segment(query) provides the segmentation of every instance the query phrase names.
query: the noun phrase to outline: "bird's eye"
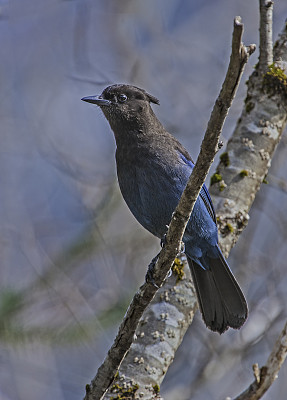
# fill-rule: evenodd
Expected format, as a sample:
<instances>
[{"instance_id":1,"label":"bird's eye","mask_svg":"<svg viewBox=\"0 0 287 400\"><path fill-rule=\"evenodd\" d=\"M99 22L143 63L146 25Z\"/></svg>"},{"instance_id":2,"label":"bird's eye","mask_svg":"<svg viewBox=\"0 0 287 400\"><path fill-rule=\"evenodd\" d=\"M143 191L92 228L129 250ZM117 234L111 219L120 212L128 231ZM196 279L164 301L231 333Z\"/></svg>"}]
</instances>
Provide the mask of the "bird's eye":
<instances>
[{"instance_id":1,"label":"bird's eye","mask_svg":"<svg viewBox=\"0 0 287 400\"><path fill-rule=\"evenodd\" d=\"M124 103L127 99L127 96L125 94L122 94L118 95L118 100L120 103Z\"/></svg>"}]
</instances>

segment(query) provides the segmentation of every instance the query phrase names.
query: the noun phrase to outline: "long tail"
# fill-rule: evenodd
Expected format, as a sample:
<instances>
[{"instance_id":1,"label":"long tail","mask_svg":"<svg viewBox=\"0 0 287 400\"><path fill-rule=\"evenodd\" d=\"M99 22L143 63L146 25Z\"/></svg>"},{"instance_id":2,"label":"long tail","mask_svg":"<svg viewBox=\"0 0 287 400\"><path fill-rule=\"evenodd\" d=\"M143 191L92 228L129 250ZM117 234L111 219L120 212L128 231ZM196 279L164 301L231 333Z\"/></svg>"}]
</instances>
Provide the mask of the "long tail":
<instances>
[{"instance_id":1,"label":"long tail","mask_svg":"<svg viewBox=\"0 0 287 400\"><path fill-rule=\"evenodd\" d=\"M205 263L209 266L205 271L201 266L187 256L188 261L196 290L199 304L205 324L213 331L219 332L220 334L227 330L229 327L238 329L243 325L247 318L248 314L248 307L244 296L239 286L219 248L218 249L218 258L205 257Z\"/></svg>"}]
</instances>

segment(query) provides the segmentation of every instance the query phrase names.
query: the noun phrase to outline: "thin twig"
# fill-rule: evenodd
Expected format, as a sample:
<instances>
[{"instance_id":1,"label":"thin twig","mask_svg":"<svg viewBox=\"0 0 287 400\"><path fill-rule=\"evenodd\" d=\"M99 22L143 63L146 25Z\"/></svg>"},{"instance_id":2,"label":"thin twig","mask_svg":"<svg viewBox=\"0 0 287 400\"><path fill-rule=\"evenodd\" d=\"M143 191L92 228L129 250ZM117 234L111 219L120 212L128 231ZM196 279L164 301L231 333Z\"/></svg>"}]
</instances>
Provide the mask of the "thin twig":
<instances>
[{"instance_id":1,"label":"thin twig","mask_svg":"<svg viewBox=\"0 0 287 400\"><path fill-rule=\"evenodd\" d=\"M278 338L268 359L265 366L264 366L259 369L257 364L253 367L255 378L254 382L242 393L237 397L233 400L256 400L260 399L269 388L273 382L277 379L279 370L284 362L287 354L287 322Z\"/></svg>"},{"instance_id":2,"label":"thin twig","mask_svg":"<svg viewBox=\"0 0 287 400\"><path fill-rule=\"evenodd\" d=\"M259 64L259 68L264 74L267 70L269 65L273 64L273 54L272 31L273 7L273 1L269 0L260 0L260 47Z\"/></svg>"},{"instance_id":3,"label":"thin twig","mask_svg":"<svg viewBox=\"0 0 287 400\"><path fill-rule=\"evenodd\" d=\"M189 180L171 220L166 237L166 243L159 255L155 268L154 275L155 282L160 288L175 258L179 251L183 234L198 195L212 163L218 148L219 137L227 114L230 107L240 80L244 67L248 60L249 55L253 53L255 49L255 45L246 48L241 42L243 27L240 17L236 17L234 21L234 27L232 43L232 51L229 65L226 77L219 95L214 106L202 144L199 156ZM121 325L117 336L107 356L90 385L86 385L86 393L85 400L100 400L112 382L121 363L132 342L135 331L139 321L144 311L156 293L156 289L153 285L145 283L135 295L130 305Z\"/></svg>"}]
</instances>

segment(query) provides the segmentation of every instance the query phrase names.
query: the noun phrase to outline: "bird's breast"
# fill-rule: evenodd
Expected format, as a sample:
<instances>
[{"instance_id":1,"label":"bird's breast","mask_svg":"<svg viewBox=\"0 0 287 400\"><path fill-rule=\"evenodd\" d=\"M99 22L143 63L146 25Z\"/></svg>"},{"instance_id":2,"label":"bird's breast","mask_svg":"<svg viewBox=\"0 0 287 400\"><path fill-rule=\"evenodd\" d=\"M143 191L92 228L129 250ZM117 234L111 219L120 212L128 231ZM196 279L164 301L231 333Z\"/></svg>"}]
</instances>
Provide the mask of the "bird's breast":
<instances>
[{"instance_id":1,"label":"bird's breast","mask_svg":"<svg viewBox=\"0 0 287 400\"><path fill-rule=\"evenodd\" d=\"M138 151L132 154L126 153L122 156L117 153L117 172L119 184L122 194L129 208L141 225L158 237L162 237L166 231L166 226L169 224L171 216L177 204L181 194L185 186L187 179L183 179L176 174L172 167L162 161L159 154L150 155L143 151L139 155Z\"/></svg>"}]
</instances>

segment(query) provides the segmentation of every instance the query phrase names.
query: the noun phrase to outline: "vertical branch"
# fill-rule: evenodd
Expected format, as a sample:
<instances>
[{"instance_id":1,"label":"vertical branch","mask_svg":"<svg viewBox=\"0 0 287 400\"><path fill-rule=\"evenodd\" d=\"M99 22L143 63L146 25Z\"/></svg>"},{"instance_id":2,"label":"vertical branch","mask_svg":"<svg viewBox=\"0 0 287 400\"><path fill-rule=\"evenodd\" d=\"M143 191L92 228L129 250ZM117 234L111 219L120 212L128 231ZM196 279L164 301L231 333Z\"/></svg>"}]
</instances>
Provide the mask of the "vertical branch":
<instances>
[{"instance_id":1,"label":"vertical branch","mask_svg":"<svg viewBox=\"0 0 287 400\"><path fill-rule=\"evenodd\" d=\"M272 33L273 5L273 1L269 0L260 0L260 47L259 64L259 68L264 74L267 70L269 65L273 64L273 52Z\"/></svg>"}]
</instances>

